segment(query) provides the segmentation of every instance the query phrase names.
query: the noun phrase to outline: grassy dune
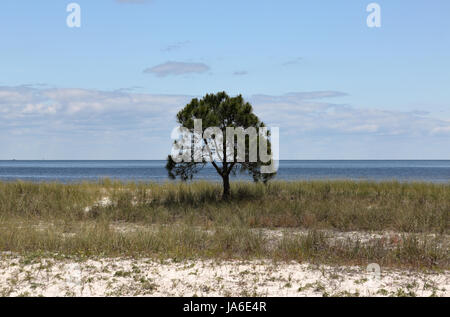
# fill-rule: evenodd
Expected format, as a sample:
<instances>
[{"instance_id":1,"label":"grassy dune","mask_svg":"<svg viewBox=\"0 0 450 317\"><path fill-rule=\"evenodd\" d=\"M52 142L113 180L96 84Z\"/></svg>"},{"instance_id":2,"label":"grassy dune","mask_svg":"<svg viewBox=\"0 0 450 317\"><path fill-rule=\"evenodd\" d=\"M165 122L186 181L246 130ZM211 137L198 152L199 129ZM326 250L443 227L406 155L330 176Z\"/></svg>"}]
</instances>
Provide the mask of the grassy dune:
<instances>
[{"instance_id":1,"label":"grassy dune","mask_svg":"<svg viewBox=\"0 0 450 317\"><path fill-rule=\"evenodd\" d=\"M235 259L265 259L305 261L318 263L366 265L374 261L384 266L418 268L449 269L448 244L450 205L450 184L331 181L297 182L272 182L268 185L248 183L232 183L232 201L222 202L220 184L197 182L190 184L147 184L125 183L104 180L98 183L69 184L45 183L0 183L0 251L11 251L29 255L54 254L61 256L147 256L155 258L191 259L202 258ZM392 231L390 238L381 237L362 242L359 238L333 239L332 235L350 231L367 232ZM268 229L281 232L278 238L264 233ZM304 234L291 234L300 229Z\"/></svg>"}]
</instances>

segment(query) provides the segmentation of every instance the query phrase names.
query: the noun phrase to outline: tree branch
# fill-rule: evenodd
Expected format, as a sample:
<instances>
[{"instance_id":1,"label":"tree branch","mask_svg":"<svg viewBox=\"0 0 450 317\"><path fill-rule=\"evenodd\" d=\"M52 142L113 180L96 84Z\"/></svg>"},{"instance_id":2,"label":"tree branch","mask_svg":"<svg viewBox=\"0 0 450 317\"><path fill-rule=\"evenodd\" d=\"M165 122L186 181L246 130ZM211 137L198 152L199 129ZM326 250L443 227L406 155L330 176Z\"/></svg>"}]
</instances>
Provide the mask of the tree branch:
<instances>
[{"instance_id":1,"label":"tree branch","mask_svg":"<svg viewBox=\"0 0 450 317\"><path fill-rule=\"evenodd\" d=\"M223 176L223 173L214 161L213 157L212 156L211 151L209 147L208 143L206 139L203 139L205 142L209 156L210 156L211 162L214 167L218 173L222 176Z\"/></svg>"}]
</instances>

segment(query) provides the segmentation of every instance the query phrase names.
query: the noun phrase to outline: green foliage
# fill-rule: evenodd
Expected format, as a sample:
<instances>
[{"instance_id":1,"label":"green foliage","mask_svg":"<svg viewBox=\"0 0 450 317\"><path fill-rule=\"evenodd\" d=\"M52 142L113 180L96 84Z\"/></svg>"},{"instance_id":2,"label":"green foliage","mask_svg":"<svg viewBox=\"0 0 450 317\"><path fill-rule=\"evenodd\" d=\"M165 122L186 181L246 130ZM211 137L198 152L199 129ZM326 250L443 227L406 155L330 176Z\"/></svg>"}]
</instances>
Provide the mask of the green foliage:
<instances>
[{"instance_id":1,"label":"green foliage","mask_svg":"<svg viewBox=\"0 0 450 317\"><path fill-rule=\"evenodd\" d=\"M237 151L237 141L235 137L231 145L225 137L226 133L226 128L233 127L246 129L250 127L257 129L265 126L254 113L252 106L247 102L245 102L242 96L230 97L224 92L220 92L216 94L208 94L201 99L195 98L177 114L177 122L183 127L188 129L193 133L199 132L194 130L194 119L202 119L202 127L201 136L204 148L210 149L215 141L214 137L211 139L204 138L203 133L208 127L216 127L220 129L224 137L222 147L223 149L221 162L211 161L218 174L223 178L223 198L229 198L230 193L229 184L229 175L239 172L250 174L255 182L262 181L265 183L275 175L275 173L269 174L261 173L261 166L270 164L272 162L263 163L258 156L257 162L250 162L249 155L249 137L246 135L245 146L245 162L240 162L236 159ZM170 178L174 179L178 177L184 181L189 180L207 164L209 158L208 155L196 160L192 152L190 162L175 162L169 154L167 161L166 168ZM267 138L268 149L269 155L271 152L271 145ZM231 153L232 150L234 154L234 159L231 159L227 153ZM260 135L258 133L257 138L257 144L259 144Z\"/></svg>"}]
</instances>

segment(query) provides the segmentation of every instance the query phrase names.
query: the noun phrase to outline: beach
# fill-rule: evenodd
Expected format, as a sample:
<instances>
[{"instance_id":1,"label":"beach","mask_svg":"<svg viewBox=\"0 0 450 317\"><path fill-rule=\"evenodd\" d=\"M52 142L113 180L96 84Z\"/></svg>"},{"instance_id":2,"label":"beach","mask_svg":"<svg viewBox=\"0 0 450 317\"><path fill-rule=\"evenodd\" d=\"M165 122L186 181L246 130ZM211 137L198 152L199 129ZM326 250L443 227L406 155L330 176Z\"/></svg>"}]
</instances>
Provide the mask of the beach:
<instances>
[{"instance_id":1,"label":"beach","mask_svg":"<svg viewBox=\"0 0 450 317\"><path fill-rule=\"evenodd\" d=\"M230 201L222 201L220 184L202 181L190 183L139 183L102 180L103 181L65 184L60 183L0 182L0 293L4 296L305 296L448 296L450 271L449 244L450 185L426 183L327 181L272 182L267 185L233 181Z\"/></svg>"}]
</instances>

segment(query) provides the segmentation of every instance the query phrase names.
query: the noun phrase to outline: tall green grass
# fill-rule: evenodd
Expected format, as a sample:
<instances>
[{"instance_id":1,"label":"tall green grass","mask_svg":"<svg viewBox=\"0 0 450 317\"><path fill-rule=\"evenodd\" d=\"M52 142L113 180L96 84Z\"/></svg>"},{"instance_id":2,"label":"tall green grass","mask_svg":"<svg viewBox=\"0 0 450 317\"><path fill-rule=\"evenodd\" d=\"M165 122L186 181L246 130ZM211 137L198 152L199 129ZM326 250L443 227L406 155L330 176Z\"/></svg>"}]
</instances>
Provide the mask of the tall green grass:
<instances>
[{"instance_id":1,"label":"tall green grass","mask_svg":"<svg viewBox=\"0 0 450 317\"><path fill-rule=\"evenodd\" d=\"M0 182L0 251L31 252L54 252L63 254L110 255L139 255L181 258L203 257L224 258L270 258L287 260L314 261L325 263L363 263L370 261L388 265L439 267L448 268L448 244L441 241L449 232L450 200L450 184L332 181L272 182L267 185L241 182L232 183L230 201L221 201L222 189L220 184L205 182L156 184L152 183L125 183L107 180L94 183L68 184L51 183ZM353 241L333 245L317 233L318 228L342 231L395 231L409 234L394 248L387 248L381 243L363 245ZM257 228L298 228L311 230L308 236L286 236L280 241L270 241L258 232ZM116 223L138 225L141 229L136 231L122 232L111 229ZM418 239L415 234L434 233L438 238ZM99 203L105 196L112 202L106 206Z\"/></svg>"},{"instance_id":2,"label":"tall green grass","mask_svg":"<svg viewBox=\"0 0 450 317\"><path fill-rule=\"evenodd\" d=\"M11 251L23 254L70 256L81 257L147 257L159 259L171 258L176 260L197 259L270 259L280 261L293 261L323 264L350 265L366 265L375 262L385 267L390 266L419 269L450 269L450 261L447 247L442 247L443 240L439 237L422 240L415 236L403 236L402 242L392 247L387 247L381 240L366 244L357 240L335 241L329 239L321 232L313 230L305 235L284 235L281 239L272 241L260 232L238 227L222 227L207 231L187 226L159 226L151 230L143 230L127 232L117 232L107 223L96 222L72 227L70 233L65 232L64 228L54 225L44 228L30 226L21 228L12 224L2 227L0 233L0 251Z\"/></svg>"},{"instance_id":3,"label":"tall green grass","mask_svg":"<svg viewBox=\"0 0 450 317\"><path fill-rule=\"evenodd\" d=\"M417 232L448 233L450 209L450 184L405 183L391 182L376 183L372 182L331 181L297 182L273 182L268 185L248 183L232 183L232 199L228 202L221 201L221 185L207 182L154 184L114 182L107 180L97 183L70 184L44 183L37 184L20 182L10 183L0 183L0 218L11 217L52 220L57 219L67 220L106 219L113 221L120 221L150 223L170 223L179 222L194 225L222 225L237 224L253 228L264 227L299 227L313 229L334 229L343 231L362 230L392 230L402 232ZM113 203L107 207L94 204L103 197L109 197ZM89 205L92 209L88 214L84 211Z\"/></svg>"}]
</instances>

